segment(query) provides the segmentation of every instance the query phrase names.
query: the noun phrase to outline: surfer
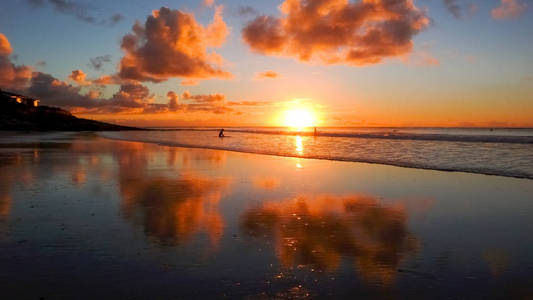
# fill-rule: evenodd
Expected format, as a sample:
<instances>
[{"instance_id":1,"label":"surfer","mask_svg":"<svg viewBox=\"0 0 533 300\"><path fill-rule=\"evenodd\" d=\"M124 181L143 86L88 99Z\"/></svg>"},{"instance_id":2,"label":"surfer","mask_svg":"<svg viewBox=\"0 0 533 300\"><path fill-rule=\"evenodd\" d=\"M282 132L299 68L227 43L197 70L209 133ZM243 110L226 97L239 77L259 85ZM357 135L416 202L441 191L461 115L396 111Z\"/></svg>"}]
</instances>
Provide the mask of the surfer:
<instances>
[{"instance_id":1,"label":"surfer","mask_svg":"<svg viewBox=\"0 0 533 300\"><path fill-rule=\"evenodd\" d=\"M221 129L219 133L219 137L222 137L220 138L224 137L224 129Z\"/></svg>"}]
</instances>

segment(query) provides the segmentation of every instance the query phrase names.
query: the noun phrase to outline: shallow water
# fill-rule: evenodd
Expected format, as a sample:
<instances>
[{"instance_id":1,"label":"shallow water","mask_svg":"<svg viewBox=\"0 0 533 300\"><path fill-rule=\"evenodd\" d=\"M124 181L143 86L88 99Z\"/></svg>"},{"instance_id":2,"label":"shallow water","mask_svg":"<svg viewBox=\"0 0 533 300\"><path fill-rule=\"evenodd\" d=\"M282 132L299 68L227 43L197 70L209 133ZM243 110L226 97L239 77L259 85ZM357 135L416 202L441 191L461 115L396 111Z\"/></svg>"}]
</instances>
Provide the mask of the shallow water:
<instances>
[{"instance_id":1,"label":"shallow water","mask_svg":"<svg viewBox=\"0 0 533 300\"><path fill-rule=\"evenodd\" d=\"M371 164L290 158L213 150L158 146L154 144L109 140L90 134L11 135L0 138L0 286L4 298L92 298L96 297L153 298L259 297L264 298L329 297L430 298L516 298L533 296L533 217L533 180L411 169Z\"/></svg>"},{"instance_id":2,"label":"shallow water","mask_svg":"<svg viewBox=\"0 0 533 300\"><path fill-rule=\"evenodd\" d=\"M113 132L102 133L104 137L126 140L157 143L163 145L232 150L242 152L345 161L366 162L435 170L458 171L516 177L533 178L533 129L508 129L428 128L405 128L401 129L387 128L320 128L316 138L311 130L298 132L280 128L230 128L226 130L227 138L219 139L217 130L212 128L180 128L182 129L159 131Z\"/></svg>"}]
</instances>

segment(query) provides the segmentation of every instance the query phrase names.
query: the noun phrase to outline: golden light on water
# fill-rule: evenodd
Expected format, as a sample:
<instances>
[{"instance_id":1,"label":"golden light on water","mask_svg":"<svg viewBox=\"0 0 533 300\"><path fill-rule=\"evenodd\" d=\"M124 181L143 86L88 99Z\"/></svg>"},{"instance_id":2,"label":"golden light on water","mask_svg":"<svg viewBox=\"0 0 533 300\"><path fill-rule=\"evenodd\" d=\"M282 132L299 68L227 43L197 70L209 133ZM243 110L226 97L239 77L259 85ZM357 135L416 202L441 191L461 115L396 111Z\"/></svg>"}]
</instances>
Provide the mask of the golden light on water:
<instances>
[{"instance_id":1,"label":"golden light on water","mask_svg":"<svg viewBox=\"0 0 533 300\"><path fill-rule=\"evenodd\" d=\"M298 155L302 155L303 153L303 141L301 136L296 136L295 139L295 149Z\"/></svg>"}]
</instances>

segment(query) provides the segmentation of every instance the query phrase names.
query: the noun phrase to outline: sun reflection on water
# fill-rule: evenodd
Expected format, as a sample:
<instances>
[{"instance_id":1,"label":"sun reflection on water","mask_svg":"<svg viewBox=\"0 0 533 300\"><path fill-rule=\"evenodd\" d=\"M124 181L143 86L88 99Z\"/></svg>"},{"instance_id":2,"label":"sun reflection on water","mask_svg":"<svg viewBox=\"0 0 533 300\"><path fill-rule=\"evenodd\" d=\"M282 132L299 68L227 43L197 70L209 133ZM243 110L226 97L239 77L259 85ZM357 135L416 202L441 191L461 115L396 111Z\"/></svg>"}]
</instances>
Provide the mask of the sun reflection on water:
<instances>
[{"instance_id":1,"label":"sun reflection on water","mask_svg":"<svg viewBox=\"0 0 533 300\"><path fill-rule=\"evenodd\" d=\"M303 141L301 136L296 136L295 139L295 149L298 155L302 155L303 153L304 148L303 147Z\"/></svg>"}]
</instances>

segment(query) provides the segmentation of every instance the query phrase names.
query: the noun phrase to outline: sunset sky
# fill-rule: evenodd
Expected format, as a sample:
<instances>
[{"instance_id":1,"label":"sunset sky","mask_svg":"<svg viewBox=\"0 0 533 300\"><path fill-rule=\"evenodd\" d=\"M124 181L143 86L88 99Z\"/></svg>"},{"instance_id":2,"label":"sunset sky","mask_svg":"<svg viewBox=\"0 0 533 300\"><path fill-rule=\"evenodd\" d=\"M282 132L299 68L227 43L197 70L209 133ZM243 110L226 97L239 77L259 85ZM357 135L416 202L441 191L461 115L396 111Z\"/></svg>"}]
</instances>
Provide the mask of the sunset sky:
<instances>
[{"instance_id":1,"label":"sunset sky","mask_svg":"<svg viewBox=\"0 0 533 300\"><path fill-rule=\"evenodd\" d=\"M311 112L314 119L310 126L533 126L533 0L314 0L250 1L238 0L198 1L6 0L0 11L0 88L40 98L43 104L64 107L78 116L136 126L231 125L287 126L284 113L295 110Z\"/></svg>"}]
</instances>

